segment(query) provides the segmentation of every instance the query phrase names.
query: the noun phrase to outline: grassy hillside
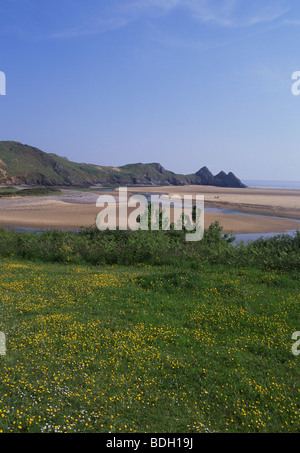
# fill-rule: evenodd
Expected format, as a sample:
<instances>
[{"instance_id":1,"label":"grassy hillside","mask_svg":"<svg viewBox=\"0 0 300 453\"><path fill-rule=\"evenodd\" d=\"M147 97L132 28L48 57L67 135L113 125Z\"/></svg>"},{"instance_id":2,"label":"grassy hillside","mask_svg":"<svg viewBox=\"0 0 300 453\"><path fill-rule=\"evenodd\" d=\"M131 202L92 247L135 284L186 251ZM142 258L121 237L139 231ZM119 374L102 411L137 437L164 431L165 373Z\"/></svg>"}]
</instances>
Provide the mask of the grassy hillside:
<instances>
[{"instance_id":1,"label":"grassy hillside","mask_svg":"<svg viewBox=\"0 0 300 453\"><path fill-rule=\"evenodd\" d=\"M53 154L48 154L36 148L16 142L2 142L0 144L0 184L21 184L51 186L72 186L87 187L98 184L103 185L132 185L136 184L143 185L163 185L208 184L212 184L237 187L243 187L242 183L233 175L222 174L222 178L211 175L209 179L200 171L193 175L178 175L165 169L158 163L145 164L141 163L125 165L117 168L113 167L71 162L66 158Z\"/></svg>"},{"instance_id":2,"label":"grassy hillside","mask_svg":"<svg viewBox=\"0 0 300 453\"><path fill-rule=\"evenodd\" d=\"M36 148L19 143L11 142L0 142L0 175L2 172L2 182L6 182L45 185L88 185L93 183L106 176L105 171L98 169L92 165L74 163L65 158L52 154L48 154Z\"/></svg>"}]
</instances>

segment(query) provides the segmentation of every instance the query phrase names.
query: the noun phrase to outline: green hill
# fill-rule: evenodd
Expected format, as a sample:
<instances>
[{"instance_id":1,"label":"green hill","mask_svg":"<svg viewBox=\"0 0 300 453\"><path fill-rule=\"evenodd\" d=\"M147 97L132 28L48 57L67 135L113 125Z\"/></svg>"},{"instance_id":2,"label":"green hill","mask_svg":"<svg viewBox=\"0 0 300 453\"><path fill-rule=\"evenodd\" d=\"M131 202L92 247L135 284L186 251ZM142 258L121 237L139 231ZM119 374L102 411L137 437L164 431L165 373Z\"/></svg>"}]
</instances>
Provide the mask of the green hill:
<instances>
[{"instance_id":1,"label":"green hill","mask_svg":"<svg viewBox=\"0 0 300 453\"><path fill-rule=\"evenodd\" d=\"M0 141L0 184L7 185L52 186L90 187L96 185L101 185L105 186L126 184L127 185L185 185L189 184L210 185L229 187L246 187L233 173L226 174L222 172L215 176L205 167L194 174L188 175L179 175L165 169L158 163L145 164L141 163L127 165L118 167L102 166L91 164L70 162L67 158L52 154L46 153L37 148L12 141Z\"/></svg>"}]
</instances>

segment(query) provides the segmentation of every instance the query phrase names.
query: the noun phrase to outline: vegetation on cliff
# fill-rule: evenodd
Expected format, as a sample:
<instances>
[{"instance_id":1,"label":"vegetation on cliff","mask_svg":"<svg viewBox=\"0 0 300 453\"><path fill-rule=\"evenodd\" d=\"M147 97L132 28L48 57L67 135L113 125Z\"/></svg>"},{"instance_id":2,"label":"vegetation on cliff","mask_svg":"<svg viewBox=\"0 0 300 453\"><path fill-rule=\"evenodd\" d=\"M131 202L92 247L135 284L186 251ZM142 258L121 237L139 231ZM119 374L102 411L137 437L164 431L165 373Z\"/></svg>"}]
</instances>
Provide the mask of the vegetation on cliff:
<instances>
[{"instance_id":1,"label":"vegetation on cliff","mask_svg":"<svg viewBox=\"0 0 300 453\"><path fill-rule=\"evenodd\" d=\"M215 176L205 167L194 174L188 175L176 174L163 168L159 163L142 163L130 164L118 167L103 166L91 164L71 162L66 158L53 154L49 154L31 146L11 141L1 141L0 146L0 185L25 185L89 187L95 185L109 186L114 185L188 185L212 185L224 187L246 187L232 172L228 174L221 172Z\"/></svg>"}]
</instances>

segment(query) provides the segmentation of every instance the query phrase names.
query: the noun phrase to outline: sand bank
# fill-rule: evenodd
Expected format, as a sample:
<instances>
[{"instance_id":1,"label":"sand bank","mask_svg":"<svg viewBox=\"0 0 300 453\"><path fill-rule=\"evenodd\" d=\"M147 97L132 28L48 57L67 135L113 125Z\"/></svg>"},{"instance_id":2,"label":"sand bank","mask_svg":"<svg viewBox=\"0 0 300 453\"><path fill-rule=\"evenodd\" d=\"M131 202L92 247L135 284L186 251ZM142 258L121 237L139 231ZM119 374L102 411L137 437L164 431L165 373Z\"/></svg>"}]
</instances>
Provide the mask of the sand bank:
<instances>
[{"instance_id":1,"label":"sand bank","mask_svg":"<svg viewBox=\"0 0 300 453\"><path fill-rule=\"evenodd\" d=\"M230 209L248 213L260 214L278 217L291 218L300 220L300 189L280 189L248 188L243 189L233 188L221 188L209 186L184 186L180 187L172 186L167 186L163 187L149 188L141 187L134 189L135 192L144 193L163 193L169 195L174 194L178 194L182 196L185 194L199 194L204 195L205 205L220 208Z\"/></svg>"},{"instance_id":2,"label":"sand bank","mask_svg":"<svg viewBox=\"0 0 300 453\"><path fill-rule=\"evenodd\" d=\"M242 189L220 188L204 186L186 186L180 187L169 186L152 188L144 187L127 189L133 193L153 193L176 194L182 195L187 194L203 194L205 198L205 206L238 210L244 213L253 213L253 215L241 215L210 212L205 212L205 227L207 228L212 222L219 221L224 229L224 233L256 233L283 232L300 228L300 223L291 219L300 219L300 190L260 189L256 188ZM99 210L96 206L96 199L105 192L90 191L86 192L64 190L61 196L39 197L28 197L0 198L0 226L39 229L61 229L76 230L82 227L88 227L95 224L95 220ZM267 217L256 216L255 213L267 215ZM118 191L110 192L118 196ZM272 218L272 216L281 218Z\"/></svg>"}]
</instances>

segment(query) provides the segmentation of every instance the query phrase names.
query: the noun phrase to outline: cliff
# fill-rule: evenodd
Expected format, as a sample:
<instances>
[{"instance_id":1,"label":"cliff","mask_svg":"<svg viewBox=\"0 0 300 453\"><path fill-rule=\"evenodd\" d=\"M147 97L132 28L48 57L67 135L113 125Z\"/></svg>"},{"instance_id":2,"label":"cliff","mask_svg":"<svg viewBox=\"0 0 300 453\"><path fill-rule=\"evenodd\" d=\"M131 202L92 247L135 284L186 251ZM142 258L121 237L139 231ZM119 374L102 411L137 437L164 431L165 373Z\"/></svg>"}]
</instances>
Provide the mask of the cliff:
<instances>
[{"instance_id":1,"label":"cliff","mask_svg":"<svg viewBox=\"0 0 300 453\"><path fill-rule=\"evenodd\" d=\"M118 167L102 166L91 164L70 162L67 158L52 154L46 153L34 147L16 142L1 141L0 146L0 185L50 186L91 187L97 185L103 186L130 185L146 185L150 186L171 185L210 185L224 187L247 187L232 173L221 172L215 176L205 166L194 174L188 175L176 174L166 169L159 163L142 164L142 163L130 164Z\"/></svg>"}]
</instances>

